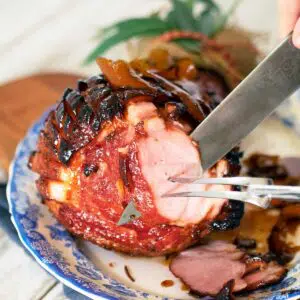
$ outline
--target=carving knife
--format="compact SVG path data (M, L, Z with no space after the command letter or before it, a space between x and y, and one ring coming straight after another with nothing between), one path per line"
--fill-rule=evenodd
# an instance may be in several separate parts
M264 120L268 116L288 97L300 87L300 50L293 46L291 34L282 42L222 101L222 102L193 132L191 136L199 145L201 157L202 166L204 170L209 168L225 155Z

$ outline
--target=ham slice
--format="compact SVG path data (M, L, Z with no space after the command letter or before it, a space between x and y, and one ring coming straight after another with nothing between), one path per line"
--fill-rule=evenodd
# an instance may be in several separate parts
M252 290L268 284L274 283L278 281L284 275L285 271L283 267L274 262L271 262L267 264L265 268L261 269L260 269L245 276L244 279L247 284L247 290Z
M173 259L170 265L170 269L173 274L184 282L190 288L192 292L202 295L216 296L230 281L233 281L232 287L232 291L236 292L244 290L252 290L267 284L279 281L285 273L285 268L279 265L275 262L266 263L260 257L250 257L243 251L239 249L234 245L223 241L212 241L207 244L189 249L180 253L178 256Z

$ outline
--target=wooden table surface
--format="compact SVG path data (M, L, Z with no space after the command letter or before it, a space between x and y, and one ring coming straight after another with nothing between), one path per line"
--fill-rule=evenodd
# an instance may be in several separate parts
M27 75L42 72L55 71L87 75L100 72L95 64L87 67L82 67L81 62L96 42L93 36L98 28L125 17L144 15L167 4L166 0L59 0L9 0L0 0L0 85ZM41 268L26 252L13 234L13 227L7 223L9 217L0 207L0 299L11 300L42 300L85 299L68 289L64 289L63 285ZM254 31L261 31L269 34L269 39L265 45L267 49L277 41L277 9L275 0L244 0L235 13L234 21ZM127 58L125 46L120 46L110 52L108 56L114 58ZM3 112L5 99L1 99L0 116L8 112ZM218 0L226 8L232 1L230 0ZM14 99L21 103L22 99Z

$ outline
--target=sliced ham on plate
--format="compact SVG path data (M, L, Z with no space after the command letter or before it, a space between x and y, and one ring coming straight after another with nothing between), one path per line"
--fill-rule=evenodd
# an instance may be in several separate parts
M257 257L250 257L243 251L239 249L234 245L224 241L212 241L207 244L192 248L184 251L174 258L170 265L170 269L173 274L180 279L190 288L192 292L202 295L216 296L229 282L233 280L232 291L237 292L244 290L252 290L270 283L278 282L284 276L286 269L275 262L268 263Z

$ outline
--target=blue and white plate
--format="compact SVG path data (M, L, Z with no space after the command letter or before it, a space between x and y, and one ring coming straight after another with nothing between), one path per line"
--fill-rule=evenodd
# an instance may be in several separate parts
M10 175L7 192L12 216L12 220L24 245L35 258L40 265L64 284L85 295L95 299L119 299L123 300L142 299L195 299L182 288L180 281L173 276L164 262L164 258L135 258L102 249L87 242L74 240L62 226L58 223L41 202L34 182L37 176L28 169L27 163L30 152L35 149L39 131L43 125L45 115L30 129L24 139L19 145L10 170ZM255 131L244 143L247 153L259 150L272 153L291 155L300 155L300 141L291 129L287 129L277 120L268 120ZM271 286L252 295L259 299L283 299L300 298L300 259L291 268L286 278L279 284ZM165 280L174 280L174 285L168 288L162 287L161 282ZM125 265L129 269L135 281L129 279L125 271Z

